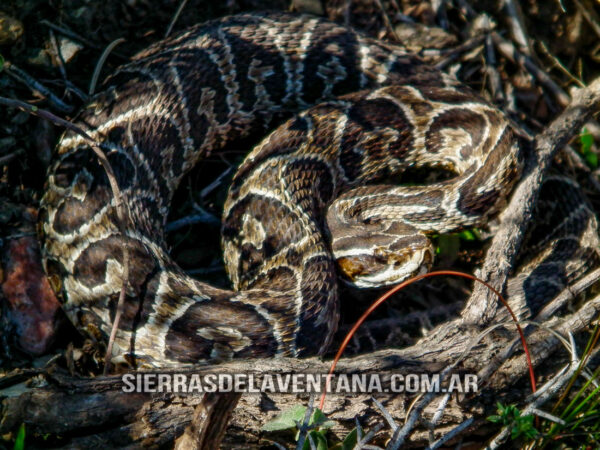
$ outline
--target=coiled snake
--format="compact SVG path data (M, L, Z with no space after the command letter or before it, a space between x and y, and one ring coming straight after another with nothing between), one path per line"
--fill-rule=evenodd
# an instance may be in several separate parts
M49 172L40 218L45 266L49 276L61 281L59 288L65 311L76 326L97 337L106 337L110 330L122 281L122 246L127 246L132 257L124 313L115 342L122 353L138 365L167 366L237 357L323 353L337 325L338 310L336 265L347 279L364 288L394 283L427 269L434 257L428 235L481 224L501 207L519 175L522 160L518 142L505 115L480 97L400 47L378 42L341 26L314 17L269 13L237 15L201 25L144 50L105 81L103 91L80 113L77 123L105 147L123 195L127 217L127 236L120 233L109 181L84 138L69 131L61 139ZM250 153L236 173L224 208L222 233L225 264L235 290L221 290L187 276L170 258L163 233L170 202L180 180L196 163L246 137L254 136L298 111L303 111L281 125ZM426 185L399 186L388 184L409 169L431 167L452 172L455 176ZM582 199L573 200L588 212ZM596 224L586 219L586 231ZM525 277L516 284L521 288L529 278Z

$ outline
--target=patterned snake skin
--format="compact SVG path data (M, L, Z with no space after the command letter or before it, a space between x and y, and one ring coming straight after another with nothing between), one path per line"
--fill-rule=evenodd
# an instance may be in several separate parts
M68 131L62 138L50 169L40 217L45 266L75 326L102 340L109 334L122 282L122 247L128 246L131 260L124 314L115 343L126 360L139 366L174 366L206 360L218 361L236 357L316 354L325 351L338 324L337 270L360 288L395 283L429 268L434 252L427 235L483 224L490 215L498 212L521 170L521 151L508 121L501 112L458 83L402 49L361 36L350 29L313 17L271 13L239 15L209 22L147 48L105 81L103 91L78 117L78 124L103 145L122 191L128 218L126 237L120 233L109 181L85 139ZM253 149L235 176L224 208L222 233L225 264L235 290L218 289L188 276L170 259L163 231L173 194L183 176L198 162L250 136L256 136L300 110ZM425 185L401 186L387 184L413 169L434 168L455 174L451 178ZM587 234L595 234L595 220L583 198L572 201L579 207ZM523 297L532 293L530 271L509 288ZM567 226L578 246L570 252L590 257L580 246L582 232ZM566 233L560 233L544 243L555 249Z

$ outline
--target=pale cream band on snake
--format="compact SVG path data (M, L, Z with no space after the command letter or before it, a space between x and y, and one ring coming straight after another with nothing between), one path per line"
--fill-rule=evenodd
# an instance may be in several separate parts
M122 192L127 216L127 234L122 237L107 177L85 139L69 131L61 138L49 174L41 208L40 225L46 270L57 286L67 315L79 329L104 340L110 331L122 282L122 247L127 245L131 258L124 312L115 342L119 353L135 366L175 366L209 360L278 355L300 356L325 352L337 327L339 308L337 294L338 274L362 288L396 283L429 268L435 255L428 236L483 224L501 208L520 174L522 157L517 138L504 114L455 80L432 68L402 48L367 38L352 30L317 18L279 13L236 15L200 25L142 51L105 81L102 92L81 112L76 122L104 147ZM183 176L196 164L243 139L260 136L286 118L245 159L234 178L223 211L222 228L224 259L234 290L219 289L189 277L170 257L163 232L173 194ZM430 168L454 174L431 184L403 186L395 184L407 170ZM583 200L577 198L587 229L595 229L595 218ZM526 276L514 288L525 293ZM576 247L585 258L596 257Z

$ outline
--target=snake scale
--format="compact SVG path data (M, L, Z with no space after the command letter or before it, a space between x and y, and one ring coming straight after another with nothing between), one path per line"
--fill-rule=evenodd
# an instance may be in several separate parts
M200 25L143 50L104 82L103 89L79 115L76 122L104 147L123 195L126 217L126 235L121 234L108 178L84 138L67 131L59 142L49 173L41 206L40 222L45 268L69 318L80 329L100 340L109 335L122 282L123 246L128 246L131 261L123 315L115 343L125 360L138 366L174 366L206 360L219 361L236 357L323 354L337 326L338 310L337 273L361 288L392 284L428 269L435 254L428 236L482 224L500 209L521 171L522 152L510 123L499 110L449 76L429 66L402 48L365 37L350 29L315 17L278 13L254 13L227 17ZM170 202L181 179L194 165L243 139L263 133L287 118L246 157L234 178L223 210L222 243L226 268L234 290L219 289L190 277L170 259L164 233ZM557 255L578 254L578 265L562 278L563 285L591 259L589 246L581 249L581 236L595 234L595 219L575 186L569 204L578 207L580 229L545 234L552 250L571 239ZM450 172L454 176L423 185L396 185L406 171L429 168ZM527 293L540 284L528 274L514 279L508 289ZM562 220L571 216L571 209L554 214ZM563 181L557 179L555 188L564 194Z

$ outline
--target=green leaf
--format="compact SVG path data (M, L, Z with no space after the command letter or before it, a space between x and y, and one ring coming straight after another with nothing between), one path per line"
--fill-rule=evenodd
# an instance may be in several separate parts
M591 147L592 146L594 141L593 136L592 134L588 132L588 130L584 127L580 136L581 151L583 155L584 154L590 151Z
M26 424L22 423L18 431L15 441L13 449L16 450L22 450L24 449L25 441L25 425Z
M327 441L324 434L326 432L325 430L321 431L311 430L308 434L303 446L303 450L310 450L311 448L309 438L308 436L312 437L312 439L318 450L328 450L328 446Z
M502 417L498 415L490 415L492 416L488 416L486 420L491 421L489 422L497 423L501 421L502 419Z
M589 151L585 156L587 162L589 167L593 169L597 169L598 167L598 156L595 152Z
M325 415L319 408L315 408L313 415L309 424L317 426L324 429L332 428L335 424L335 422L327 419Z
M357 432L357 428L354 428L345 438L341 445L341 449L344 450L351 450L356 446L357 442L358 433Z
M4 66L5 61L3 56L0 53L0 71L2 71Z
M580 151L587 163L590 168L594 169L598 168L598 155L593 151L592 147L594 143L594 139L592 134L588 132L586 128L584 127L580 136Z
M480 231L476 228L471 228L473 229L468 229L464 230L457 235L463 240L470 241L477 241L481 240L481 238Z
M262 428L263 431L276 431L288 429L292 429L297 427L296 423L304 421L304 415L306 411L305 407L301 405L297 405L292 408L283 412L273 420L266 423Z

